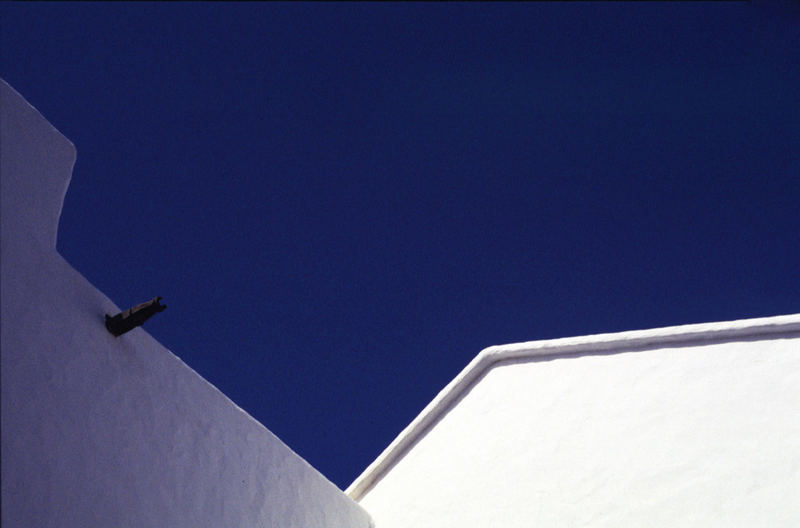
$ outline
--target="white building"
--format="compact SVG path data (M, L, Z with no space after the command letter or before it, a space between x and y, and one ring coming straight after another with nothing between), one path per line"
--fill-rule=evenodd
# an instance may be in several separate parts
M292 527L635 526L800 526L800 315L526 343L486 349L464 369L344 493L141 329L115 340L103 327L103 315L120 310L55 252L56 231L76 149L14 90L0 81L0 143L2 276L0 313L2 357L2 522L4 527Z
M800 315L706 324L507 345L486 349L451 382L350 487L347 492L371 514L379 528L465 526L525 527L530 526L800 526Z
M1 335L2 359L2 524L4 528L176 527L369 527L372 522L365 511L262 426L141 329L129 333L122 339L114 338L103 325L104 314L120 310L55 252L57 225L76 155L75 148L14 90L0 80L0 141L2 277Z

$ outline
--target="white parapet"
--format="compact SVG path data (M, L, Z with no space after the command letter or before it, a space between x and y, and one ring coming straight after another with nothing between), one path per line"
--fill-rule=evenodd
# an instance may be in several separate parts
M492 347L480 353L424 410L346 491L373 515L377 528L489 526L800 526L800 314L775 317L550 340Z
M2 307L2 524L4 528L169 527L369 527L372 523L365 511L268 431L140 328L116 339L105 329L103 314L119 312L117 307L58 255L55 248L58 219L75 159L75 148L14 90L0 80L1 117L0 166L2 209Z

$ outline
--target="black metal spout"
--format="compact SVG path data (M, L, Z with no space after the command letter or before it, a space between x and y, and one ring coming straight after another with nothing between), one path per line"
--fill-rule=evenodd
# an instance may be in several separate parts
M105 315L105 325L109 332L117 337L141 325L156 313L166 310L166 306L158 303L162 299L159 295L151 300L137 305L114 316Z

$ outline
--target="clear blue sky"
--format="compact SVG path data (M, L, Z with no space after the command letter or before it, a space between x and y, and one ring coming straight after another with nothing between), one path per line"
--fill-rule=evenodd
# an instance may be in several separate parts
M212 3L109 4L0 4L0 74L77 146L78 157L60 224L58 251L123 309L160 294L169 308L144 328L342 488L346 486L482 348L493 344L799 312L800 301L800 6L796 3L727 3L216 4Z

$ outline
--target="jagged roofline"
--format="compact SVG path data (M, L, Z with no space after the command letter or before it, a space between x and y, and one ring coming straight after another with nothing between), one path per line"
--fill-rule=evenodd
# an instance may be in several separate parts
M616 353L657 347L708 343L751 338L764 339L781 334L791 334L800 333L800 314L712 323L695 324L631 331L527 342L489 347L480 352L423 410L364 471L347 489L346 493L356 501L360 500L413 446L459 399L480 377L499 362L518 359L558 357L591 353Z

